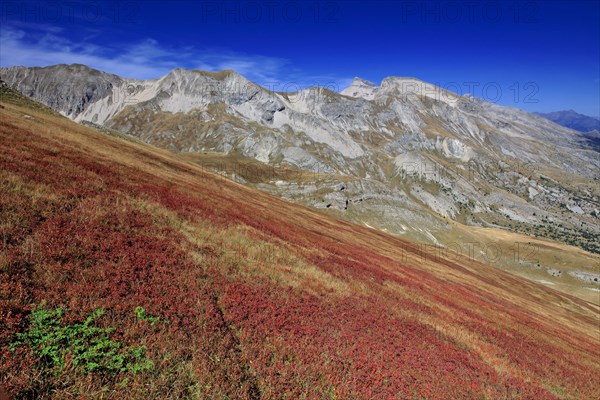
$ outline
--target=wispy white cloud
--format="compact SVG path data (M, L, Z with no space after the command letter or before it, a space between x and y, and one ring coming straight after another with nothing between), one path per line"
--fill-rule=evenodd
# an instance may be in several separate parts
M0 31L0 65L5 66L19 65L28 66L45 66L63 63L68 64L77 63L84 64L97 69L123 76L142 79L157 78L177 66L177 59L168 60L169 54L159 49L155 42L150 40L122 48L120 52L115 49L105 48L88 42L76 43L54 33L27 34L22 30L4 27Z
M16 65L31 66L45 66L59 64L84 64L96 69L126 77L141 79L150 79L160 77L177 67L210 71L233 70L259 84L278 90L294 90L310 86L324 86L334 90L341 90L350 83L350 79L333 75L313 75L292 67L291 62L285 58L236 52L226 49L211 48L199 49L191 47L172 47L166 46L150 38L132 44L105 46L94 44L84 38L78 43L61 36L60 28L27 26L25 30L7 26L0 28L0 65L4 67Z

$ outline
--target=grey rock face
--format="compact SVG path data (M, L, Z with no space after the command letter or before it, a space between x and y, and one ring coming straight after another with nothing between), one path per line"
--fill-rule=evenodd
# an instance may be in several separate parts
M13 67L1 70L0 74L6 79L10 86L24 94L53 108L72 118L76 117L90 105L101 99L111 96L115 88L120 87L123 81L120 77L94 70L83 65L59 65L43 68L35 68Z

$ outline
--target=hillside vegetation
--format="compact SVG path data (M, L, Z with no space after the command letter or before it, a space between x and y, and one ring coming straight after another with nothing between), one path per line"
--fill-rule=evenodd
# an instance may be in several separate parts
M600 365L599 311L598 306L465 258L449 260L424 258L417 244L317 212L227 180L152 147L106 135L52 114L3 100L0 115L0 383L17 398L61 398L149 399L170 398L225 399L598 399Z

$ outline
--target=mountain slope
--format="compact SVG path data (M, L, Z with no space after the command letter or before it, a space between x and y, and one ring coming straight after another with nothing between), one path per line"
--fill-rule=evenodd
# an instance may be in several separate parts
M2 354L1 382L20 397L59 398L70 396L117 398L445 398L598 398L600 391L594 380L599 371L598 307L463 257L452 260L428 257L415 243L365 227L355 225L226 180L165 151L122 138L108 136L60 117L3 101L0 111L0 172L3 251L0 266L0 343ZM110 339L127 347L143 344L151 366L134 373L126 369L83 373L84 364L74 364L68 351L62 367L39 355L39 349L15 341L15 334L43 325L26 322L39 304L48 309L62 308L66 325L74 326L100 307L106 312L96 323L104 328L116 327Z
M390 77L378 85L357 78L342 94L316 87L293 93L276 93L256 85L233 71L211 72L177 69L158 79L143 81L121 78L79 65L61 65L47 68L0 68L0 76L11 86L51 106L73 120L94 124L188 156L192 160L202 160L204 155L217 153L233 161L235 180L298 203L327 211L335 216L448 249L459 247L464 255L478 236L465 233L464 227L500 228L535 237L555 240L600 254L600 164L596 147L578 133L523 111L459 95L414 78ZM587 291L597 289L598 260L565 263L565 258L559 255L526 263L526 268L540 270L544 281L560 286L572 277L592 276L578 282ZM272 174L272 179L248 176L266 166L274 170L286 169L301 171L301 180L294 174ZM507 251L499 264L514 269L524 269ZM222 163L207 163L206 170L222 170ZM486 262L485 253L475 252L473 256Z

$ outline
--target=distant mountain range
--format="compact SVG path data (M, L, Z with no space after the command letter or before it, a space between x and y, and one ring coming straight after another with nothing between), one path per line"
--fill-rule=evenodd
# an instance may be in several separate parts
M547 113L534 113L565 127L582 132L600 131L600 119L598 118L585 115L578 113L573 110L567 110L563 111L558 111Z

